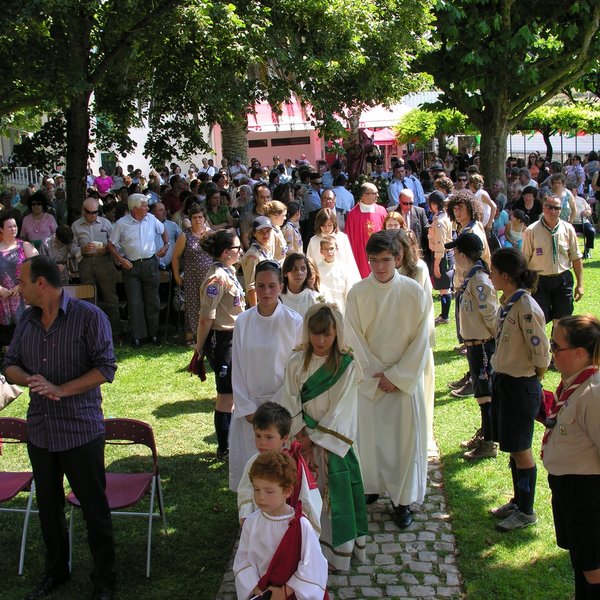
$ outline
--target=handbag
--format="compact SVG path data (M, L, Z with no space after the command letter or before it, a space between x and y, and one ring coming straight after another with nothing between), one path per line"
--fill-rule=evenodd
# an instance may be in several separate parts
M8 383L3 375L0 375L0 410L2 410L15 400L22 392L21 388L16 385Z

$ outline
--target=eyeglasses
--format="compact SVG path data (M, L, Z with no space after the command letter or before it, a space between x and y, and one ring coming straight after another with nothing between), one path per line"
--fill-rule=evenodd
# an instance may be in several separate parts
M364 195L378 195L378 192L368 191L370 192L364 192L363 196Z
M550 343L550 349L553 354L557 354L563 351L570 350L575 349L577 349L572 347L560 348L558 344L553 340L551 340Z
M90 215L94 215L99 213L99 210L90 211L86 209L84 209L85 213Z
M414 202L402 202L400 203L404 206L410 206L414 205Z
M227 249L231 250L240 250L241 246L239 245L235 246L232 246Z
M558 206L544 204L544 208L553 211L560 211L562 207Z

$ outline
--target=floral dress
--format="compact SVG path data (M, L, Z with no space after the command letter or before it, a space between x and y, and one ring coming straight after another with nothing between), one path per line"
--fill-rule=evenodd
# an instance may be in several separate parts
M16 247L6 250L0 251L0 285L5 288L10 289L14 288L18 283L21 265L26 259L22 240L16 240ZM20 294L17 296L12 296L8 298L0 298L0 325L7 326L18 322L24 310L25 306Z
M200 247L200 239L193 234L190 228L184 231L186 238L186 242L183 255L184 263L184 295L186 328L187 332L195 336L197 331L200 306L200 289L201 285L213 263L213 258Z

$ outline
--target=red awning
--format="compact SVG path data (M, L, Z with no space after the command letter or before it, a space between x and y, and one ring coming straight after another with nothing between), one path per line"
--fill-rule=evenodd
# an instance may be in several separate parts
M388 127L374 131L370 129L364 129L368 136L372 138L375 144L383 146L393 145L397 144L396 135L392 129Z

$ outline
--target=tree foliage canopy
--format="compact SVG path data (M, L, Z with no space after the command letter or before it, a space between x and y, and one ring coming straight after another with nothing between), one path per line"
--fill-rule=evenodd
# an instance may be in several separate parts
M507 133L525 119L527 115L594 68L600 48L600 3L596 0L577 0L573 2L558 0L531 0L527 2L512 0L435 0L433 9L432 50L420 60L420 68L432 75L438 88L444 92L442 102L463 112L481 132L481 159L484 176L490 179L502 176Z
M381 102L392 102L421 85L424 76L413 74L409 63L422 48L429 22L428 3L415 4L404 0L308 0L302 3L290 0L234 0L230 3L213 0L25 0L7 5L0 44L6 59L0 72L0 84L5 92L0 100L0 116L31 106L51 117L49 125L28 145L32 147L50 143L78 95L87 96L93 104L92 136L99 148L115 147L121 153L133 148L127 131L133 126L148 123L150 132L145 152L159 162L175 157L184 158L207 147L199 126L238 119L258 100L268 100L275 109L294 94L313 108L313 121L318 127L340 128L334 116ZM56 146L65 139L55 138Z
M443 136L452 136L458 134L472 134L477 133L477 129L473 127L465 115L454 109L433 110L419 109L414 109L402 117L396 128L397 136L400 143L414 142L419 148L425 148L433 138L439 138Z

